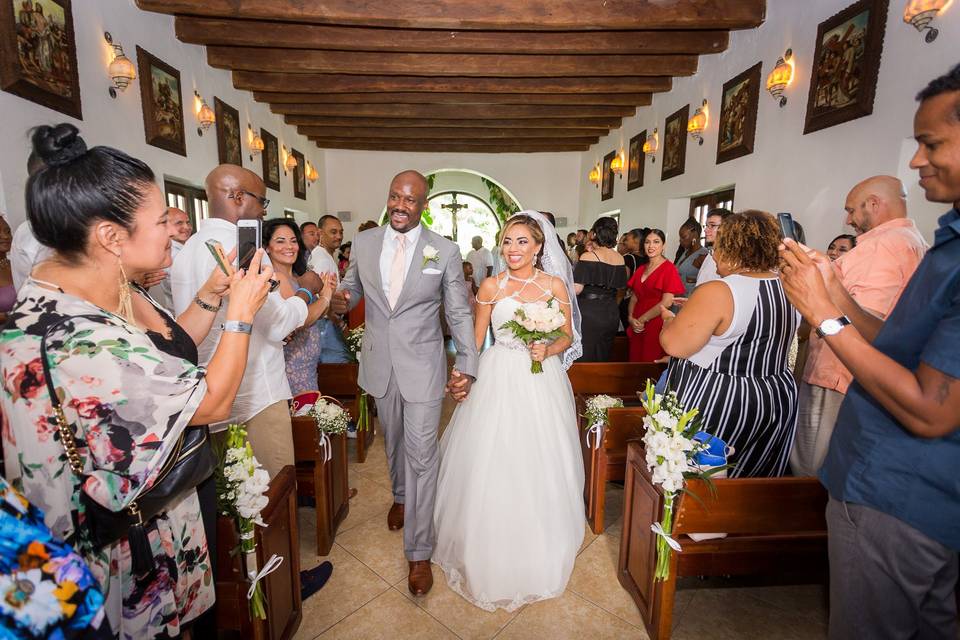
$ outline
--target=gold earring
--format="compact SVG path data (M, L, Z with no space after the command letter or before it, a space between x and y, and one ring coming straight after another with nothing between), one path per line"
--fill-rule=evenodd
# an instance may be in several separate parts
M127 278L122 263L118 255L118 264L120 268L119 293L119 302L116 314L122 317L130 323L133 323L133 306L129 280Z

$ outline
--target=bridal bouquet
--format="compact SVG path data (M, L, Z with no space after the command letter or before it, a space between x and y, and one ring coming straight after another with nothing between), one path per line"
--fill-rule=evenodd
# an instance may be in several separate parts
M566 335L561 329L565 323L565 317L559 303L554 297L547 301L543 301L523 303L516 311L513 319L503 324L500 328L511 330L515 337L528 345L542 341L547 342L556 340ZM531 365L531 373L542 373L543 369L541 362L533 361Z
M344 336L347 349L351 359L355 362L359 362L359 354L362 348L362 344L365 330L364 325L361 325L348 331ZM360 396L358 404L359 408L356 424L357 430L369 430L370 420L367 392L361 390Z
M661 522L651 525L651 529L657 536L657 562L655 579L662 581L668 577L670 564L670 548L681 552L681 547L670 535L672 530L674 501L677 494L685 490L685 479L698 478L710 482L709 477L727 467L719 466L706 471L700 469L694 459L700 452L707 449L712 436L698 431L697 409L685 411L674 392L663 395L656 395L652 384L648 379L645 392L641 398L642 404L647 413L643 420L646 429L643 439L646 455L646 465L651 472L653 484L662 486L664 493L664 510Z
M239 549L243 554L248 576L252 582L248 595L251 618L267 619L263 591L259 581L279 565L283 558L274 555L263 570L257 572L256 545L254 534L255 526L266 527L261 517L261 512L268 504L267 492L270 480L268 473L257 460L248 441L245 426L231 423L228 428L225 443L218 452L220 461L215 470L219 509L222 514L232 518L238 529L240 542Z
M584 416L587 420L587 444L590 445L591 433L595 440L593 446L594 450L599 446L602 435L602 427L607 424L607 410L611 408L620 407L624 407L622 399L604 395L595 395L587 399L586 404L586 410Z
M318 444L325 461L329 461L332 457L332 444L330 440L330 435L344 434L348 429L349 417L346 411L333 399L322 395L315 403L308 414L315 419L318 431Z

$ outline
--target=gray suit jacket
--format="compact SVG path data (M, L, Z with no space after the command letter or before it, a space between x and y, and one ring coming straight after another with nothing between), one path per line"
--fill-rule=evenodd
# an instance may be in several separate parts
M382 226L359 233L353 242L349 267L338 289L350 293L350 309L365 297L365 330L359 362L359 385L373 397L385 396L392 370L402 396L408 402L426 402L442 399L447 376L447 365L440 319L440 306L442 301L450 331L457 348L455 367L461 372L476 377L478 362L473 320L468 303L459 246L423 227L397 305L392 311L383 290L380 260L386 226ZM423 252L427 244L439 250L439 261L424 264ZM441 273L423 273L429 269Z

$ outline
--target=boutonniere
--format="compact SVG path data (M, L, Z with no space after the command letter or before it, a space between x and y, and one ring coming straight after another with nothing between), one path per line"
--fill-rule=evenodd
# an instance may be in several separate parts
M425 267L431 262L439 263L439 251L433 246L428 244L424 247L423 252L423 262L422 266Z

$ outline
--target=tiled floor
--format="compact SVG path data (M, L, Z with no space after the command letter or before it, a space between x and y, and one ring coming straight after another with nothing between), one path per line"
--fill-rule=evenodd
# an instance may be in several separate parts
M604 534L595 537L588 528L566 593L562 597L529 605L514 613L488 613L469 604L447 587L441 572L434 566L434 587L426 597L414 598L406 589L407 565L402 552L402 533L387 530L386 515L392 500L382 440L378 436L364 464L350 463L351 486L359 489L330 555L318 558L313 542L314 510L300 508L301 567L310 568L327 559L334 564L333 576L325 588L304 603L302 624L295 638L301 640L344 638L404 640L411 639L516 639L521 640L579 638L604 639L648 638L634 604L615 578L621 524L622 490L610 484L607 500L610 521ZM691 588L678 590L673 637L678 640L712 638L816 639L826 637L826 593L822 586L744 587L702 588L694 582Z

